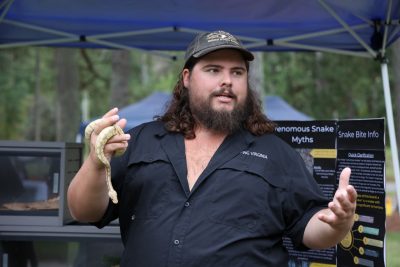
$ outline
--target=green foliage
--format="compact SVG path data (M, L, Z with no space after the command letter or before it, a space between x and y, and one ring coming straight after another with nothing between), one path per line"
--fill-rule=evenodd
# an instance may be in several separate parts
M143 81L139 75L134 75L132 78L133 98L133 102L139 101L153 92L156 91L172 92L173 88L176 83L183 64L182 60L177 60L173 61L169 59L161 58L156 56L152 56L150 53L145 56L145 61L144 63L148 65L147 68L149 69L148 73L148 81ZM140 57L144 57L142 53L132 53L132 57L134 62L139 62L141 61ZM133 72L138 74L143 71L142 68L144 66L137 64ZM158 70L154 69L155 65L160 63L160 62L167 66L165 69ZM179 53L173 53L176 54L181 54Z
M29 102L24 96L32 94L32 78L28 75L30 63L27 59L33 55L27 49L21 49L19 50L11 51L8 53L0 53L0 82L1 86L0 105L0 114L3 114L0 118L0 139L4 139L11 137L18 139L23 137L22 133L18 133L18 128L25 122L23 114L27 112L29 106ZM19 62L21 64L12 64L15 62Z
M265 59L265 65L266 93L280 95L291 104L306 113L317 119L381 117L385 115L381 80L378 62L367 59L329 54L313 53L292 53L267 53Z
M37 80L40 79L42 100L41 103L42 107L46 112L43 116L42 120L44 124L43 127L48 129L51 122L47 120L54 112L54 106L53 102L54 94L54 78L51 49L45 48L17 48L13 49L2 50L0 54L0 82L1 86L0 91L0 114L3 114L0 118L0 139L4 139L23 140L27 138L32 122L31 112L33 107L34 92ZM36 77L35 73L36 57L37 53L40 53L40 67L41 73L40 77Z
M80 60L81 89L89 91L90 105L90 118L102 115L110 109L110 84L112 71L111 66L111 50L95 49L84 51L90 59L92 66L95 71L96 75L89 69L86 61L82 57ZM141 75L143 64L143 52L139 51L132 51L131 56L132 66L130 84L131 97L129 101L133 103L142 99L155 91L164 91L171 92L173 87L176 83L178 74L182 65L182 61L174 61L166 59L161 59L150 54L144 54L147 55L145 63L150 70L157 60L167 60L168 68L168 72L160 73L149 70L149 81L143 81Z
M298 109L317 119L381 117L385 116L384 101L379 67L379 63L368 59L318 53L290 53L266 53L264 57L265 93L279 95ZM55 114L57 109L54 52L54 48L44 48L30 47L2 50L0 54L0 115L0 139L29 139L35 126L32 111L35 100L34 94L37 78L40 82L40 104L43 112L41 118L42 140L54 140L55 132ZM171 92L176 82L183 63L182 59L175 61L171 61L139 51L131 51L132 68L129 87L131 92L129 101L133 103L149 95L154 91L164 91ZM103 115L110 107L110 88L112 72L111 62L112 58L112 51L101 49L82 49L78 58L80 87L81 92L87 91L90 99L90 108L89 117L93 118ZM40 73L38 78L35 72L36 56L40 52Z
M90 106L89 116L94 117L106 112L109 107L110 93L111 63L111 55L110 51L99 49L86 49L85 51L81 50L81 56L79 60L80 86L80 90L89 92L88 93L91 105Z

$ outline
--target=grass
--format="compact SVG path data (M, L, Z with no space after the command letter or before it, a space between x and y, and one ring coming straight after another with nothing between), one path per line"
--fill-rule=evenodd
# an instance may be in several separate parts
M400 257L399 253L400 243L400 232L387 232L386 235L386 267L396 267L400 266Z
M400 266L400 256L399 252L400 244L400 232L386 232L386 267L396 267ZM390 148L387 148L385 152L386 156L386 182L395 182L393 167L391 153ZM388 196L392 197L392 199L396 199L396 192L387 192Z
M392 158L391 153L390 147L388 147L385 149L385 153L386 171L386 181L389 182L393 182L395 181L394 174Z

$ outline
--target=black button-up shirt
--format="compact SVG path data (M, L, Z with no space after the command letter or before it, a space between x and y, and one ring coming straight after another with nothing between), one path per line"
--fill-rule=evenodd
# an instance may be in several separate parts
M188 185L184 141L182 134L168 133L161 122L152 122L137 127L130 131L132 137L128 149L122 157L114 158L112 162L112 174L113 184L118 193L119 204L110 204L104 217L97 224L100 228L119 216L122 240L125 248L121 261L121 266L156 267L186 267L227 266L232 267L247 266L287 266L287 253L282 244L282 235L290 236L297 247L301 247L304 230L309 219L319 210L326 206L327 202L299 155L288 145L272 134L257 137L244 130L227 137L218 149L190 192Z

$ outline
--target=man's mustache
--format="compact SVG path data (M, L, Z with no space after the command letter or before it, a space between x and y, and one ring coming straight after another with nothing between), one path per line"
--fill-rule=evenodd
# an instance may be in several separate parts
M215 91L211 94L211 97L224 96L229 97L234 99L238 98L237 97L233 92L231 88L221 88Z

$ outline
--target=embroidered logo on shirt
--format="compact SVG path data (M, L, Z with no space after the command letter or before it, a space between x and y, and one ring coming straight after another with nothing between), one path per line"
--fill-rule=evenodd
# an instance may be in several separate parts
M260 157L258 158L268 159L268 156L265 154L257 152L251 151L245 150L247 151L242 151L241 154L251 156Z

